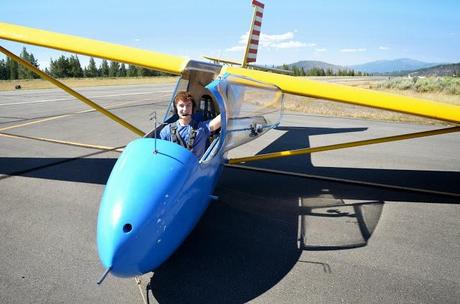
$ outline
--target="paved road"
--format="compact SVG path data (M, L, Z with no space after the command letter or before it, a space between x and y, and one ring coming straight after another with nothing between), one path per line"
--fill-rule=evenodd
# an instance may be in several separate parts
M140 286L151 302L174 303L458 303L460 280L460 198L403 191L226 168L215 192L221 199L211 204L201 221L180 249L153 275L143 275ZM134 279L118 279L109 276L101 287L94 284L104 270L98 260L95 241L97 211L102 190L119 153L29 139L35 137L114 147L123 145L137 136L94 112L82 112L88 108L56 90L0 92L0 132L22 136L0 138L0 303L143 303ZM299 157L254 163L259 168L279 169L335 178L357 180L459 194L460 166L460 135L450 134L436 137L328 152ZM250 143L231 152L232 157L254 153L321 145L426 130L433 127L322 117L287 112L281 127ZM106 106L113 107L113 112L146 131L153 127L148 115L155 110L161 117L173 85L140 85L139 86L86 88L79 91Z

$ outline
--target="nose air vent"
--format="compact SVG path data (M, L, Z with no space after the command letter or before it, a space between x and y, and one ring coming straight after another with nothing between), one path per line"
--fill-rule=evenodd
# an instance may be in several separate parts
M123 232L125 233L129 233L132 229L132 225L128 223L124 225L123 228Z

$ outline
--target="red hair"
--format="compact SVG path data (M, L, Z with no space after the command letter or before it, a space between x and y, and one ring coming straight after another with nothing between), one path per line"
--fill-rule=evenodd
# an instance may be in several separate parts
M195 107L195 103L193 97L190 92L186 91L181 91L177 93L174 100L174 112L177 113L177 108L176 106L179 101L191 101L192 103L192 111L194 111Z

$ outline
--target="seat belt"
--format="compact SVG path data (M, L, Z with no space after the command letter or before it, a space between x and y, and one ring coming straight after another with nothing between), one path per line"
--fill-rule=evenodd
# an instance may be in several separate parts
M184 147L187 148L187 147L184 141L180 135L177 130L178 129L177 122L173 122L175 123L170 124L171 137L171 141Z
M197 124L193 119L190 124L191 127L189 133L187 145L185 142L178 132L178 128L177 121L174 123L170 124L171 137L171 141L180 145L191 151L193 148L194 143L196 138L197 128Z
M194 143L196 138L197 128L197 124L193 119L190 124L191 128L190 128L188 141L187 145L187 149L188 149L191 151L193 148Z

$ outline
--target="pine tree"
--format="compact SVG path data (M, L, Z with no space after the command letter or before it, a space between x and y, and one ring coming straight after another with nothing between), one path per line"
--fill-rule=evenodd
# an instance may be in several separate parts
M169 75L167 73L163 73L155 70L150 70L149 68L148 72L149 70L149 76L165 76Z
M150 76L149 74L149 70L145 68L139 67L137 67L137 76L140 77L145 77Z
M72 77L71 67L70 60L63 55L62 55L56 60L50 59L50 74L54 77L59 78L63 78Z
M28 70L24 66L20 65L18 67L18 79L28 79ZM20 55L21 58L27 61L30 61L28 60L29 55L27 52L25 47L24 46Z
M89 61L89 63L86 69L85 70L85 77L97 77L98 75L98 70L95 61L93 57L91 57Z
M294 65L293 67L292 65L293 71L294 76L299 76L300 72L298 67Z
M50 59L49 72L48 72L51 76L56 77L57 77L57 62L55 61L51 58Z
M119 72L117 76L122 77L126 77L127 75L127 71L124 63L122 63L120 67Z
M310 69L306 72L307 76L318 76L317 70L316 68L312 68Z
M129 77L137 77L137 70L136 66L132 65L129 65L127 73L128 78Z
M109 75L109 67L108 63L106 59L103 59L103 60L100 67L99 71L99 75L102 77L108 77Z
M298 76L306 76L306 75L305 71L303 67L300 67L300 75Z
M21 79L29 79L38 78L38 75L36 75L29 69L19 64L18 69L18 78ZM38 63L36 59L34 58L33 54L28 53L25 47L24 46L20 55L21 58L30 63L34 66L38 68Z
M1 80L5 80L8 79L8 75L7 68L5 60L1 59L3 60L0 60L0 78Z
M111 61L110 64L108 74L109 77L117 77L119 73L120 65L118 62Z
M62 55L56 60L50 59L50 74L55 77L58 78L62 78L73 77L74 73L78 73L79 72L75 72L79 69L75 68L75 71L73 70L72 66L76 66L75 58L73 57L68 58L63 55ZM78 57L77 60L78 62ZM81 65L80 68L81 70Z
M18 63L7 57L6 64L7 71L8 75L7 75L10 80L18 79Z
M83 70L79 61L78 57L75 55L71 55L69 59L68 58L69 65L69 69L68 73L70 77L83 77Z
M30 59L30 63L37 68L39 68L38 60L36 59L35 58L33 54L31 52L29 58ZM31 71L29 71L33 79L37 79L41 77L40 76Z

